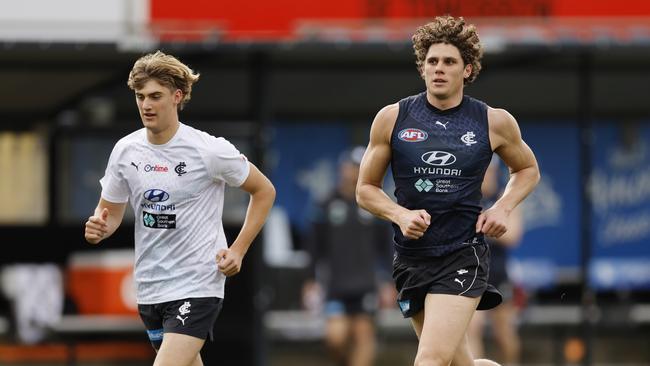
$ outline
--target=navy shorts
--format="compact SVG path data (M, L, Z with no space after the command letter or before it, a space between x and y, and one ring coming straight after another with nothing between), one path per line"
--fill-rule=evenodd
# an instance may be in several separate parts
M208 338L213 339L213 327L222 307L223 299L215 297L208 297L204 298L190 298L155 304L138 305L139 314L144 323L148 335L151 342L155 349L159 349L162 342L164 333L174 333L183 334L199 338L204 340Z
M378 306L378 299L376 293L372 292L362 294L328 298L325 303L324 311L327 316L335 316L344 315L349 316L366 314L372 316L376 313Z
M422 257L414 258L396 254L393 263L393 275L398 293L398 304L404 317L411 317L423 310L425 297L428 293L458 295L474 298L481 297L477 310L487 310L495 307L502 302L502 295L492 286L488 284L490 252L488 245L466 246L459 250L441 257Z

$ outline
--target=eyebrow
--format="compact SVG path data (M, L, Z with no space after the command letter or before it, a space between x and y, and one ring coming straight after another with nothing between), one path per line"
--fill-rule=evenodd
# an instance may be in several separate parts
M145 96L145 95L148 96L152 96L157 94L159 95L163 93L160 91L155 91L148 94L146 94L139 92L136 91L135 94L138 96L142 96L140 95Z
M443 57L437 56L429 56L431 57L427 57L426 60L438 59L449 60L458 60L458 58L454 56L441 56Z

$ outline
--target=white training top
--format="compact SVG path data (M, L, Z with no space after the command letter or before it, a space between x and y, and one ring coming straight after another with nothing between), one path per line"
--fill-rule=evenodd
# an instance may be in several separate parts
M137 303L142 304L153 304L192 297L224 297L225 276L217 269L216 256L218 249L227 248L222 222L225 183L231 186L241 186L248 176L250 167L246 157L224 138L218 138L181 123L179 128L171 140L165 144L155 145L148 142L145 128L136 131L118 141L112 151L104 177L100 181L102 188L101 198L112 203L130 202L135 214L135 276Z

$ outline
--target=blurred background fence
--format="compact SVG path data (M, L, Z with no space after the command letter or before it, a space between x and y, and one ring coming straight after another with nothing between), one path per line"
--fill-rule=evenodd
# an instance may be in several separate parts
M83 224L97 203L103 171L112 147L119 138L141 126L126 79L133 62L144 53L159 49L175 55L202 74L188 106L181 114L181 121L232 141L273 180L278 192L277 203L266 229L246 259L243 272L228 281L226 305L217 323L216 340L204 348L205 364L236 365L324 365L322 317L302 309L300 291L308 259L303 243L312 207L335 187L337 154L350 146L367 143L369 128L376 111L424 88L416 71L409 38L417 26L441 14L464 16L477 26L486 51L480 76L465 93L511 112L519 122L524 138L536 153L543 174L539 187L524 203L525 236L509 264L517 285L524 361L528 364L650 364L650 133L650 1L478 0L474 1L396 0L265 1L185 0L82 1L0 0L0 240L1 244L0 363L113 362L148 364L153 356L134 310L131 278L133 217L129 216L115 235L97 248L83 241ZM379 312L380 342L378 365L410 365L417 344L409 326L393 308ZM230 239L238 232L247 203L245 195L229 191L223 215Z

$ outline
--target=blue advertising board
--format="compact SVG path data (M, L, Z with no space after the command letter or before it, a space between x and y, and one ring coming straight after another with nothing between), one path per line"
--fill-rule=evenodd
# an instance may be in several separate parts
M650 124L634 125L615 123L608 123L594 127L594 141L592 155L592 174L590 178L589 189L593 211L592 220L592 235L593 243L590 267L590 284L597 289L629 289L650 288Z
M535 153L541 173L540 185L521 203L525 232L522 242L511 252L510 271L514 281L527 288L536 288L552 286L560 282L578 280L580 257L580 214L579 151L578 130L574 123L559 124L555 123L522 123L520 127L522 132L522 137Z
M350 147L349 139L350 131L346 125L337 123L323 124L276 123L272 127L272 134L269 163L271 171L270 177L276 187L277 194L276 206L285 211L291 224L299 230L306 230L314 203L323 199L335 188L337 173L337 161L340 153Z

